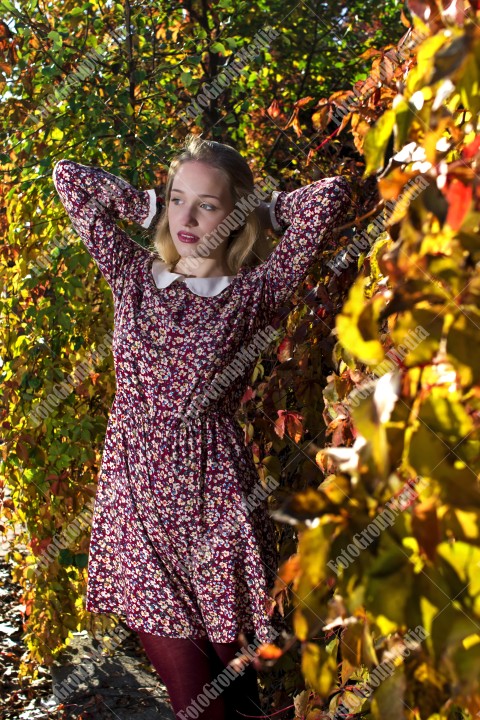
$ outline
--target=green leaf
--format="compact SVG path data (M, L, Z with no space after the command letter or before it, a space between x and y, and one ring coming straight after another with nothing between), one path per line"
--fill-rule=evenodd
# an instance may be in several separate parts
M393 572L368 577L365 598L370 611L376 618L381 632L391 632L394 627L401 627L405 617L405 611L413 583L413 566L401 562L400 558L387 556ZM400 569L395 570L395 565Z
M59 563L64 566L70 566L75 563L73 562L74 556L72 552L67 548L60 550L59 557Z
M225 46L221 43L217 41L213 43L210 47L210 52L215 53L221 53L222 55L226 55L226 50Z
M369 569L369 574L372 578L375 577L381 578L401 570L408 562L408 558L402 548L398 547L393 547L385 551L381 548L380 552L371 565Z
M405 675L405 668L402 666L396 668L394 673L385 678L374 692L371 705L373 720L381 720L388 716L389 720L404 720L405 716L405 697L407 690L407 681Z
M463 384L467 386L476 383L480 380L480 347L478 329L480 326L480 310L474 307L470 307L464 309L458 316L450 328L447 338L447 355L460 375Z
M458 85L460 93L462 104L471 112L473 116L477 116L480 110L480 91L479 86L480 78L478 60L473 53L470 53L459 82Z
M412 434L409 443L405 446L409 465L417 475L437 481L441 497L446 502L460 508L480 505L480 495L476 472L465 464L460 462L458 457L438 434L419 419L418 425Z
M189 87L191 84L193 80L193 75L189 72L184 72L186 71L182 72L180 76L180 80L185 87Z
M63 40L61 36L58 32L52 30L46 35L51 39L52 39L54 44L54 48L61 47L63 43Z
M394 147L397 152L404 147L407 142L410 125L415 116L415 112L412 106L403 98L396 104L395 111L396 116L395 131L395 143Z
M81 568L86 568L88 564L88 554L84 553L78 553L80 554L75 554L73 558L73 563L76 567Z

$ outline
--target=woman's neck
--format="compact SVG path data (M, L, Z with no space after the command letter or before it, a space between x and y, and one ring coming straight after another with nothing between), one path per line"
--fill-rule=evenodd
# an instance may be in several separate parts
M194 266L188 267L188 257L182 266L182 259L170 265L170 272L172 272L183 275L186 277L196 277L200 278L228 276L232 274L230 269L224 263L220 265L209 262L204 264L202 263L199 267L194 269Z

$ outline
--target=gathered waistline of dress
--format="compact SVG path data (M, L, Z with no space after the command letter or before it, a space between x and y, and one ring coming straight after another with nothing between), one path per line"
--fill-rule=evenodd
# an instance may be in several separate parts
M165 419L169 424L176 420L181 421L189 425L194 425L208 420L212 416L221 418L235 420L236 410L213 404L206 409L193 412L188 411L188 406L184 409L180 408L172 403L163 405L158 403L153 405L143 398L124 392L117 392L113 401L111 409L130 415L137 417L141 414L145 419L154 420L160 420Z

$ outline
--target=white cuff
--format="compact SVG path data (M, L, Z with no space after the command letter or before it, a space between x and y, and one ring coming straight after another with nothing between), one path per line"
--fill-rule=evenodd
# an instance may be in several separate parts
M273 230L278 233L281 232L282 228L278 223L275 214L275 208L278 196L281 191L273 191L269 207L270 219Z
M155 189L149 189L144 192L148 192L150 200L150 205L149 214L141 224L142 227L147 228L150 226L151 222L157 211L157 198Z

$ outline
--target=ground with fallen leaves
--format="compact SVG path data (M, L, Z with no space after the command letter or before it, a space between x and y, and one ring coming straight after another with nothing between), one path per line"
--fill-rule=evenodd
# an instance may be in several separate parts
M114 653L92 663L94 670L62 704L58 702L53 693L78 665L84 663L95 648L92 639L87 632L75 633L68 648L62 655L62 662L51 668L39 666L37 679L31 682L18 679L18 669L26 649L22 641L22 607L20 603L22 588L11 580L11 568L5 557L9 544L8 540L0 543L0 720L131 720L174 720L166 689L151 665L136 634L132 632L116 649ZM275 717L285 720L287 714L281 713ZM270 705L267 698L263 698L262 704ZM270 693L275 696L274 688L270 688Z

